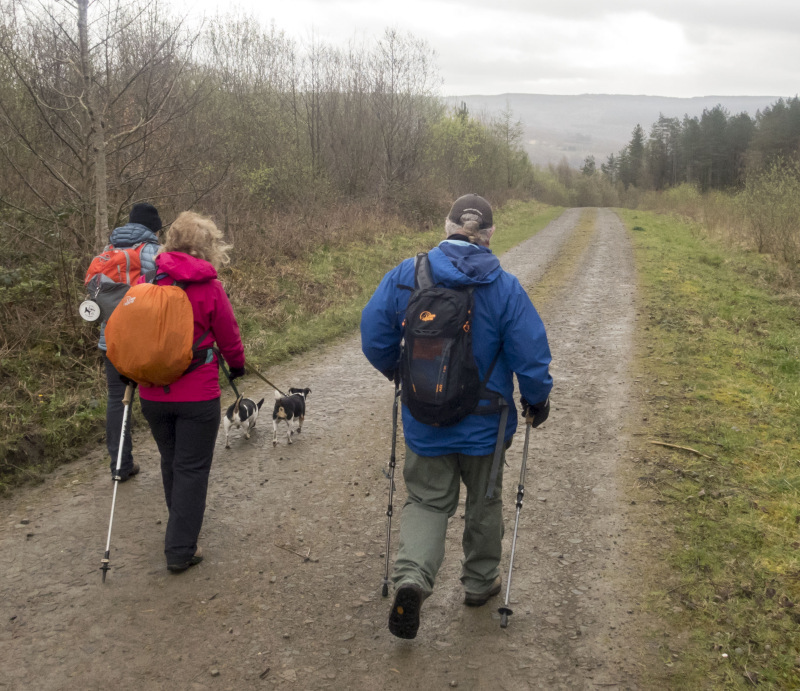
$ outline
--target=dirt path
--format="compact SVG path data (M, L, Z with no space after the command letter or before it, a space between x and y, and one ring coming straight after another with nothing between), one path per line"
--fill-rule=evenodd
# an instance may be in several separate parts
M0 689L260 689L265 688L332 689L562 689L633 688L636 669L628 648L636 633L634 605L626 591L626 506L617 465L625 451L634 310L634 265L627 233L613 211L599 210L590 240L563 285L542 310L554 357L553 411L547 425L531 434L530 465L512 588L512 615L508 629L499 629L498 600L481 609L464 608L459 581L461 512L451 522L447 556L434 595L425 603L420 633L414 641L395 640L386 630L389 602L381 597L387 482L382 472L389 455L392 388L362 357L357 336L320 348L266 374L277 383L312 388L306 425L296 444L271 447L271 394L256 378L243 385L250 397L266 395L265 416L249 442L234 431L231 451L218 439L202 541L207 560L179 577L167 574L161 549L166 516L154 443L140 430L134 445L143 469L138 479L120 486L108 579L102 586L98 569L105 541L112 490L100 451L55 473L45 484L0 502ZM503 265L529 286L539 280L570 238L582 212L570 209L531 240L502 256ZM521 431L510 451L505 486L508 543L503 566L507 564L523 438ZM394 528L399 526L405 489L398 473Z

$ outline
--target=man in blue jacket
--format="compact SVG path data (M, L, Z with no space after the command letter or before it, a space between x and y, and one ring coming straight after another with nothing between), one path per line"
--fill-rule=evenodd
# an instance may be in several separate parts
M402 414L406 451L403 473L408 495L403 511L398 552L392 575L395 597L389 619L389 631L400 638L414 638L418 630L421 604L431 593L444 556L447 522L457 509L461 480L467 488L461 581L465 590L464 604L479 607L501 591L500 567L503 531L501 490L503 460L501 456L493 497L487 500L501 414L471 414L451 426L432 426L416 420L404 404ZM543 322L516 277L504 271L488 246L495 230L490 203L478 195L469 194L456 199L445 222L446 239L427 254L434 282L449 288L473 287L474 311L471 328L474 358L482 381L491 368L486 388L500 394L511 406L502 438L507 448L518 425L513 399L513 373L517 374L523 417L535 427L547 419L552 381L549 371L550 353ZM395 378L400 355L406 307L415 281L415 258L409 258L387 273L361 314L362 350L372 365L391 380Z
M128 223L112 231L108 243L117 249L140 248L141 275L155 269L155 257L160 247L157 234L162 227L162 222L156 208L150 203L138 203L132 207ZM112 477L116 474L116 468L124 409L123 399L126 384L120 379L120 375L106 355L106 343L103 323L98 346L103 353L108 392L106 423L106 440ZM133 461L130 426L128 424L123 442L123 452L120 473L120 481L124 482L138 474L140 470L139 465Z

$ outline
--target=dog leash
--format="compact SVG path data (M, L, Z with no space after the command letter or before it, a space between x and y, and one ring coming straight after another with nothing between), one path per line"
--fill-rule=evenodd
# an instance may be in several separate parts
M274 389L283 396L285 397L288 395L282 391L272 383L250 364L246 362L245 368L253 374L254 374Z
M224 359L218 349L215 348L213 349L217 356L220 365L237 399L241 396L240 395L229 372Z
M237 398L239 397L238 391L225 365L225 361L217 347L213 349L217 356L224 373L230 384ZM257 376L283 396L286 397L287 395L272 383L251 365L246 363L244 368Z

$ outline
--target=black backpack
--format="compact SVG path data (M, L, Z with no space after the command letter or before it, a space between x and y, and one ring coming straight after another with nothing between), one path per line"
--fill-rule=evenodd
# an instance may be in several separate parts
M499 354L494 359L482 382L473 355L471 330L474 304L472 287L455 289L433 284L427 253L419 253L416 258L415 271L415 287L409 299L404 322L404 341L400 366L403 403L415 419L428 425L443 426L453 425L472 413L495 413L499 411L499 405L480 406L480 411L476 410L481 399L500 399L499 394L488 391L485 387Z

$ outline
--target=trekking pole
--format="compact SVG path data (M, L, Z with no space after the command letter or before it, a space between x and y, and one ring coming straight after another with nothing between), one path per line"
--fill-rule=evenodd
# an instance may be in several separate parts
M387 529L385 558L385 571L382 583L382 597L388 597L389 571L391 526L393 511L394 478L396 463L396 448L397 426L398 401L400 394L399 378L395 379L395 389L393 403L393 423L391 453L389 465L390 469L389 476L389 498L386 515L387 515Z
M506 628L508 624L508 618L513 612L509 607L510 590L517 537L520 513L523 503L528 449L531 424L527 422L521 468L516 500L516 516L508 574L504 605L497 609L501 616L501 628Z
M136 386L136 382L128 381L123 398L123 406L124 404L122 427L119 444L115 474L113 477L114 485L113 495L106 547L103 559L101 560L102 582L105 582L107 572L110 567L110 544L117 491L119 483L121 479L120 473L126 429L130 411L133 396Z

